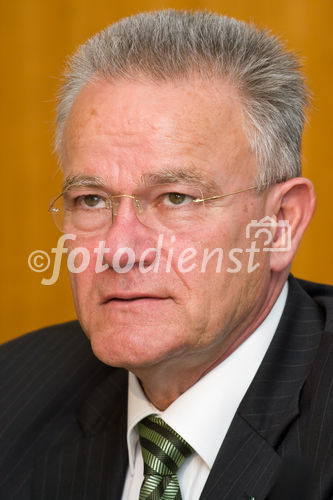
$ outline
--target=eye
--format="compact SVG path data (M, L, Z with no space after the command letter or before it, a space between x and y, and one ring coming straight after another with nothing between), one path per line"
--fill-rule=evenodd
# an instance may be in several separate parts
M98 195L91 194L87 195L84 195L83 198L83 203L89 207L96 207L100 204L105 205L105 200L99 196Z
M170 192L172 193L167 193L163 195L162 204L166 205L167 206L183 206L187 205L191 202L193 201L194 197L182 193L174 192Z
M87 195L82 195L74 199L73 205L77 208L88 209L105 208L106 206L106 199L103 197L99 195L95 194L85 194Z

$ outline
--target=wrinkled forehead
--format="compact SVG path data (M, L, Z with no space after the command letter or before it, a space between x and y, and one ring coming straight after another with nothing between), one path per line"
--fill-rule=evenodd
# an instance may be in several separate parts
M190 82L180 81L154 83L146 81L118 81L110 82L101 80L86 85L79 93L73 105L64 129L63 154L65 173L69 168L71 175L87 173L76 170L79 166L84 169L96 164L119 168L123 165L131 165L140 177L144 173L143 166L150 172L163 168L167 165L171 168L177 164L185 168L193 168L200 171L204 165L219 164L220 168L227 164L231 170L237 162L244 162L251 154L248 138L245 132L243 111L237 89L228 83L196 80Z

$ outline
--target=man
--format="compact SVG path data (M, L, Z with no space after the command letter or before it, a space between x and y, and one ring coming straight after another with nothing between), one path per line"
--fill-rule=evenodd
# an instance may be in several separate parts
M67 255L89 257L89 265L70 276L80 326L75 322L34 333L3 346L2 475L1 498L30 499L248 499L303 498L329 500L333 494L332 429L332 333L333 293L331 287L301 282L288 275L297 247L315 209L315 195L311 182L300 176L300 148L307 94L296 60L271 36L239 21L207 13L169 11L142 14L125 19L101 32L84 44L73 58L60 96L57 119L57 148L64 174L64 189L49 208L57 224L66 235Z

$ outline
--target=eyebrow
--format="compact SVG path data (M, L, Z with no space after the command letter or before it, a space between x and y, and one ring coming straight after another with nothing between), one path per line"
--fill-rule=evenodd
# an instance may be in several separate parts
M143 184L148 187L152 187L157 185L183 183L195 186L203 190L208 194L213 194L218 191L218 187L215 181L203 177L198 169L194 167L184 168L185 167L173 168L168 168L168 167L156 172L148 172L143 174L135 184L139 187ZM64 180L63 187L63 192L67 191L73 187L98 187L107 190L107 186L105 180L98 176L94 176L78 174L69 176Z
M148 186L152 186L162 184L173 184L181 182L195 186L205 190L208 193L217 193L218 187L215 181L203 177L198 169L194 167L184 168L180 167L178 168L165 168L158 172L146 173L141 176L141 180Z
M76 175L71 175L67 177L64 181L63 186L63 192L67 191L73 187L100 187L105 189L106 187L105 181L101 177L78 174Z

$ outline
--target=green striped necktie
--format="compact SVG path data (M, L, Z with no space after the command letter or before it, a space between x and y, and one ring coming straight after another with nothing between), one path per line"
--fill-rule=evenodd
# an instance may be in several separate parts
M192 454L194 450L190 447L186 441L160 418L152 415L151 415L141 421L138 425L141 446L144 463L144 480L141 487L139 500L181 500L180 488L177 476L177 472L183 463L186 457Z

